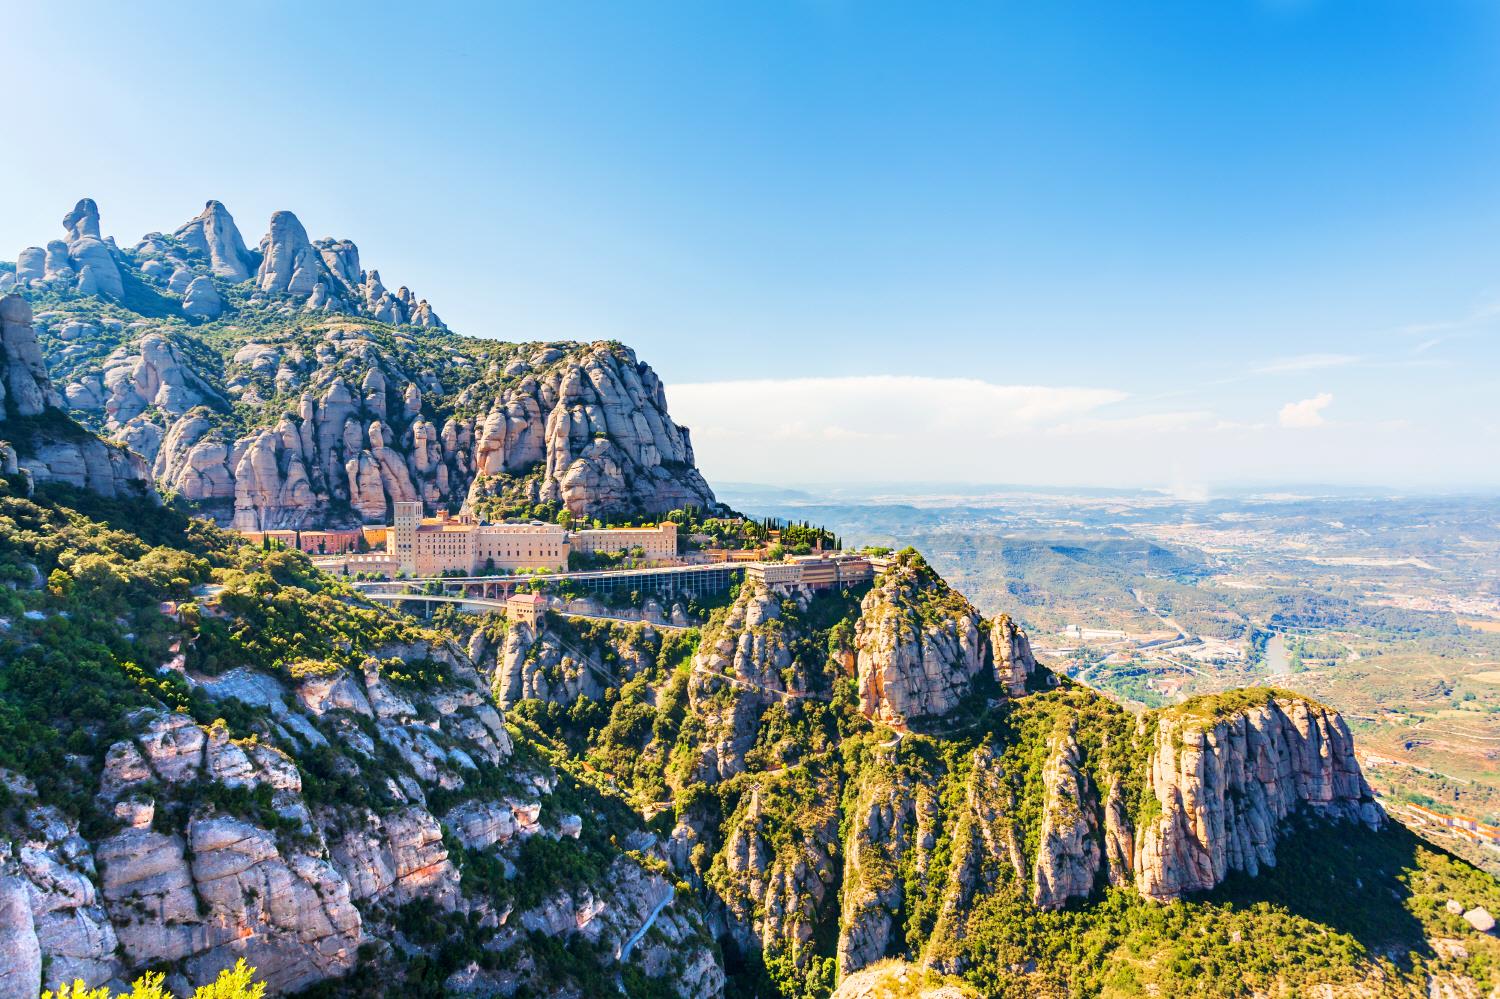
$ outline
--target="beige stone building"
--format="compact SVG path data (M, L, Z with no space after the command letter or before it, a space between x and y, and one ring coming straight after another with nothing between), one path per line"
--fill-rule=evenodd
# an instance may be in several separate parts
M585 530L569 533L559 525L536 522L524 523L480 524L468 515L424 517L422 502L397 502L394 523L386 533L387 552L399 571L409 576L435 576L451 573L473 575L486 572L528 569L566 570L570 551L625 553L640 547L649 561L673 561L677 555L677 525L668 521L654 527Z
M626 528L586 529L572 532L569 536L572 551L587 553L622 553L640 547L645 553L645 558L652 561L675 559L678 553L677 536L677 524L665 521L652 527Z
M506 605L507 619L512 623L524 623L534 628L549 605L545 596L533 593L518 593L508 598Z
M388 550L400 571L412 576L435 576L450 572L472 575L483 571L545 568L558 571L567 567L569 547L566 532L559 525L535 523L515 524L477 524L470 516L423 518L421 502L397 502L395 521L387 535Z

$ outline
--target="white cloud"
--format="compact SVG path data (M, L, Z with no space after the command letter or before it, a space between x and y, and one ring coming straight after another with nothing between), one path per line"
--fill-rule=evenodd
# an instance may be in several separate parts
M826 440L919 438L925 434L952 434L991 438L1050 428L1126 398L1126 393L1110 389L998 385L975 379L880 375L874 376L744 380L679 384L669 388L673 415L681 414L697 438L715 436L777 437L783 439Z
M1002 385L976 379L888 376L738 380L668 385L672 416L691 429L697 461L711 483L752 482L781 485L880 483L954 483L1147 486L1197 498L1215 483L1258 481L1355 481L1397 485L1449 479L1461 454L1494 440L1500 429L1477 421L1467 438L1451 433L1435 438L1417 425L1325 419L1334 394L1326 393L1278 409L1268 399L1259 402L1272 418L1259 421L1207 407L1155 408L1167 401L1108 388ZM1396 450L1410 457L1395 473L1386 458ZM1317 433L1287 434L1285 427L1321 427Z
M1295 429L1317 427L1326 424L1322 411L1334 401L1331 393L1324 392L1305 400L1289 403L1282 407L1278 415L1279 425L1284 428Z
M1271 374L1294 373L1346 366L1357 362L1361 359L1354 355L1330 353L1312 353L1274 360L1253 369L1254 374Z

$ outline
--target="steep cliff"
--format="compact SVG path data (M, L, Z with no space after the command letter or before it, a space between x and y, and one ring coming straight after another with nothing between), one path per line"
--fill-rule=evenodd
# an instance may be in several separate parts
M1444 958L1413 978L1373 951L1314 945L1312 955L1244 970L1222 963L1221 936L1250 953L1281 953L1286 938L1336 931L1281 905L1224 912L1222 899L1286 899L1278 859L1305 872L1310 852L1338 842L1352 852L1326 869L1366 868L1350 904L1383 914L1370 925L1399 926L1438 892L1462 893L1465 911L1487 897L1457 863L1411 859L1399 835L1389 832L1360 777L1341 721L1327 708L1286 692L1266 690L1215 696L1139 717L1037 665L1023 631L1007 616L984 622L913 553L904 553L867 588L813 596L781 594L750 582L702 628L695 651L672 667L639 660L629 668L572 669L546 702L523 694L512 708L555 734L557 744L612 780L657 828L671 828L668 855L676 873L701 894L730 975L767 995L824 996L843 981L865 989L860 972L892 957L968 980L982 995L1093 994L1126 980L1162 994L1295 994L1312 983L1386 982L1371 994L1411 995L1419 981L1465 982L1462 960ZM1423 949L1422 938L1403 930L1375 945ZM546 638L526 635L535 662L554 662ZM1420 884L1420 901L1403 902L1391 884ZM1162 960L1174 945L1201 956L1177 965ZM1490 953L1492 941L1465 937L1464 947ZM1108 961L1130 969L1108 979Z
M1155 816L1137 832L1136 883L1141 893L1154 898L1170 898L1215 887L1233 870L1256 875L1262 866L1274 866L1277 833L1287 816L1300 809L1377 828L1385 821L1354 758L1352 737L1340 716L1324 706L1292 693L1246 691L1192 702L1156 716L1150 771Z
M860 709L874 721L900 729L938 724L958 710L982 710L985 700L1024 694L1036 667L1026 635L1004 614L987 627L976 609L943 580L914 550L897 554L863 602L856 632Z
M688 432L670 419L661 382L629 349L614 343L515 344L455 336L404 287L392 293L360 263L358 248L348 240L312 240L290 212L276 213L258 251L249 251L225 206L211 200L202 213L169 236L152 232L131 250L110 249L109 259L123 277L124 292L108 295L48 268L19 267L15 284L38 305L41 343L67 406L82 422L144 456L157 482L221 523L248 529L339 526L390 521L392 502L419 498L433 510L467 505L485 512L527 512L539 507L595 518L714 506L713 494L696 470ZM97 210L91 207L68 232L97 231ZM57 268L73 259L60 250Z

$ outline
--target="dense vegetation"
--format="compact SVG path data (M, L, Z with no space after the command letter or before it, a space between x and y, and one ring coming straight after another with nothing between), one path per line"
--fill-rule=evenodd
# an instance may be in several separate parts
M795 650L787 687L823 692L827 698L771 703L759 715L743 775L708 780L696 767L712 734L707 721L733 710L735 691L698 686L685 650L662 651L669 661L625 681L599 705L527 709L552 728L559 760L622 794L663 834L680 822L718 832L691 852L692 879L712 905L749 916L744 883L719 849L730 837L753 836L784 871L802 865L817 871L827 886L806 930L759 951L722 941L733 997L825 998L833 988L846 873L845 862L861 809L873 801L899 810L909 797L922 834L891 832L891 841L861 852L860 879L873 892L895 891L896 953L961 977L986 996L1301 995L1317 984L1372 983L1373 994L1410 995L1422 990L1427 972L1465 976L1488 989L1500 943L1467 927L1443 905L1456 898L1465 906L1500 904L1500 885L1457 859L1429 848L1401 829L1377 833L1310 822L1299 825L1278 849L1281 864L1256 879L1235 877L1206 898L1163 906L1101 881L1092 900L1047 913L1032 904L1030 880L991 853L979 874L982 890L967 889L961 871L975 836L974 796L999 815L1027 857L1037 853L1044 810L1043 768L1061 738L1076 740L1083 782L1098 791L1116 784L1139 830L1160 808L1146 785L1150 744L1128 712L1086 688L1067 682L990 710L939 736L912 734L895 741L860 715L847 670L859 593L818 596L804 607L788 600L778 618L748 630ZM935 585L921 557L904 553L899 560L922 580L897 598L919 620L968 611L962 597ZM1171 711L1208 721L1287 692L1262 689L1204 698ZM719 610L701 631L705 648L719 640L725 613ZM1433 951L1428 937L1462 939L1462 948Z

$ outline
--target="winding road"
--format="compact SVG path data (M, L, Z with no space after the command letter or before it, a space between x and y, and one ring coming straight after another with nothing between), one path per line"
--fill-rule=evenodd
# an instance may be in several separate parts
M617 956L618 961L622 964L628 961L631 950L643 937L663 910L675 899L675 886L669 885L667 894L653 909L641 926L621 947Z

